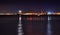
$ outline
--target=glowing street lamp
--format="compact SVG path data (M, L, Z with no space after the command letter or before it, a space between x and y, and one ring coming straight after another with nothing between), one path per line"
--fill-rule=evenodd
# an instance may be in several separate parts
M22 14L22 12L23 11L19 10L18 14Z

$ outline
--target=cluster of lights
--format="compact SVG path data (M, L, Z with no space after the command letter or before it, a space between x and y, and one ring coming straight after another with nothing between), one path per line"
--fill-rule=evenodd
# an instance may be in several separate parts
M17 15L17 13L0 13L0 15Z
M19 9L19 14L22 15L39 15L37 16L44 15L60 15L60 12L53 12L49 11L45 13L46 12L36 13L22 13L21 9L20 11Z
M20 10L19 11L18 13L0 13L0 15L18 15L16 14L23 15L39 15L37 16L44 15L60 15L60 12L49 12L51 11L45 12L37 13L33 12L32 14L32 12L28 13L29 12L25 13Z

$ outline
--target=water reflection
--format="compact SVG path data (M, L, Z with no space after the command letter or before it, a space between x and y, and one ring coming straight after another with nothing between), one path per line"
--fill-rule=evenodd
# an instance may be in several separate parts
M52 33L51 34L52 30L51 32L51 26L50 19L51 21L51 16L48 16L48 20L47 29L47 35L51 35Z

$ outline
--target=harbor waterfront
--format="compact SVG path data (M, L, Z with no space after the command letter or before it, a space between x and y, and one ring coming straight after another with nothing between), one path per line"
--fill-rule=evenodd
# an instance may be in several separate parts
M56 34L60 35L60 29L59 24L60 26L59 22L60 24L60 13L58 12L52 13L48 12L44 13L46 12L35 13L37 12L30 13L32 12L29 13L25 12L27 13L23 13L19 12L21 13L0 13L0 32L1 34L0 35L5 35L3 34L8 35L58 35Z

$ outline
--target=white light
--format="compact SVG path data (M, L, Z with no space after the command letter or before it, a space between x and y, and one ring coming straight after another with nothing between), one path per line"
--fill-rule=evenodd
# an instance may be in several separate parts
M18 27L18 30L22 29L22 27Z
M22 33L22 30L18 30L18 33Z
M21 21L21 17L19 17L20 22Z
M51 35L52 33L51 29L51 25L50 20L51 20L51 16L48 16L48 21L47 28L48 26L47 31L47 35Z
M19 12L22 12L20 9Z
M18 26L22 26L22 24L18 24Z
M18 33L18 35L23 35L23 33Z
M51 20L51 17L48 17L48 20Z
M50 10L47 14L49 15L54 14L54 12L50 12Z
M48 14L52 14L52 12L48 12Z

